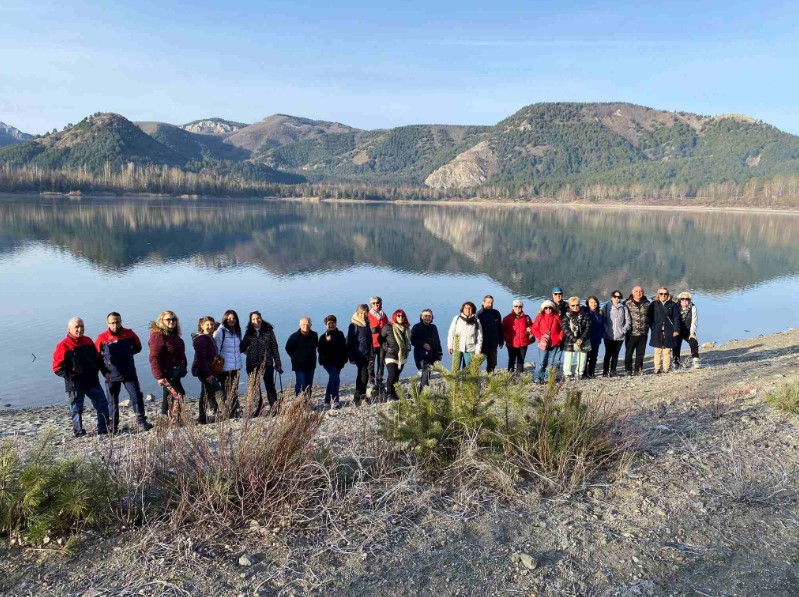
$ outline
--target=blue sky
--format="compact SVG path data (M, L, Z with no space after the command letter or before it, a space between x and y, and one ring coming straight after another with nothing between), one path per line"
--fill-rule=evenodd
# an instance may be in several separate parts
M626 101L661 109L711 114L744 113L799 135L799 114L795 99L799 94L799 4L786 2L665 2L648 8L646 2L420 1L393 2L208 2L142 1L130 2L3 0L0 4L0 120L28 132L40 133L99 111L116 111L133 120L157 120L179 124L210 115L252 123L276 112L336 121L363 128L380 128L417 123L493 124L528 104L549 101Z

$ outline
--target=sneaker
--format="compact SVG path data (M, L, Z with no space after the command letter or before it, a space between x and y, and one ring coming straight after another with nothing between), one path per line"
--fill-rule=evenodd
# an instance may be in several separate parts
M692 368L695 369L699 369L700 367L700 359L698 358L693 358L692 361Z
M78 438L83 437L87 435L87 432L84 430L79 431L81 432L75 432L75 437Z
M339 399L335 399L333 403L333 408L337 410L341 408L342 406L342 405Z
M138 423L138 427L139 431L141 431L145 432L150 430L154 427L153 426L152 424L146 421L144 421Z

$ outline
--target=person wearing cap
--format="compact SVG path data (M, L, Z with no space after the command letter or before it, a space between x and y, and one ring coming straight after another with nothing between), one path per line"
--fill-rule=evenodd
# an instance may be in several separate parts
M603 376L606 377L615 375L618 362L618 356L627 334L630 330L631 324L630 314L626 306L622 301L623 296L620 290L614 290L611 294L611 299L605 304L604 311L605 320L604 325L604 338L605 354L603 362Z
M482 351L485 356L487 373L492 373L496 368L498 357L498 349L504 345L504 338L501 312L493 308L494 300L492 295L486 295L483 300L482 306L477 313L477 317L481 324L483 335Z
M658 291L657 299L652 301L648 310L648 318L651 331L649 345L654 348L654 358L653 358L655 373L668 373L670 369L672 350L677 343L679 336L679 306L672 298L669 291L666 287L661 287Z
M523 372L524 364L527 348L531 342L533 321L523 310L523 302L517 298L512 304L512 312L507 315L502 321L502 327L505 343L507 347L509 359L508 366L508 371L519 373Z
M563 339L563 334L560 315L555 304L549 300L545 300L541 305L539 312L533 323L532 333L538 343L538 360L534 375L535 383L544 384L548 368L557 368L557 361L560 351L560 346Z
M555 286L552 290L552 302L554 303L555 309L558 313L562 319L567 314L568 310L568 303L565 301L563 301L563 292L560 286Z
M579 297L573 296L568 299L568 312L561 322L564 336L563 347L563 373L564 379L577 379L581 378L585 370L588 354L591 349L591 320L589 316L581 307Z
M698 314L696 306L692 301L692 296L690 292L685 291L678 294L679 310L679 336L675 338L675 345L673 349L673 363L676 369L681 366L680 362L681 346L684 339L688 343L691 351L693 369L697 369L700 365L698 339L697 341Z

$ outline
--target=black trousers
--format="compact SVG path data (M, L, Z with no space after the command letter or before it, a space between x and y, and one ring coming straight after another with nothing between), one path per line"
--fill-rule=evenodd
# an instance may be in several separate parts
M605 338L604 340L605 352L603 364L603 375L615 374L618 362L618 358L621 348L624 343L624 340L616 340Z
M370 362L366 360L356 362L357 371L355 387L355 393L354 398L358 400L362 399L366 392L370 377Z
M278 399L274 379L274 366L265 366L263 370L263 380L266 391L268 404L270 409L274 406ZM263 409L263 396L259 378L257 388L257 403L251 413L252 418L260 415ZM254 379L249 383L255 383ZM257 372L253 372L250 374L254 374Z
M492 348L483 346L482 352L485 356L486 368L487 372L491 373L496 369L498 358L498 349L496 346Z
M508 354L509 358L508 367L508 371L522 373L527 350L527 346L515 348L508 345Z
M215 415L227 415L230 411L225 408L225 393L218 379L214 379L210 384L207 380L201 380L201 391L199 403L199 407L198 422L202 424L207 423L207 414L208 408L210 405L211 412Z
M672 351L673 357L673 361L678 364L680 360L682 342L685 341L689 344L692 358L699 358L699 350L698 339L690 337L690 332L681 332L680 336L675 339L675 346ZM111 408L109 404L109 410Z
M383 380L385 368L385 353L382 347L378 348L375 348L368 362L368 377L369 383L374 385L376 381L381 383Z
M227 406L227 411L230 417L237 417L239 414L239 408L238 389L240 377L240 369L224 371L217 377L224 392Z
M389 399L398 400L398 396L394 386L399 380L400 375L405 365L401 366L397 363L386 363L387 374L387 379L386 383L387 387L387 392Z
M631 335L627 336L625 344L625 368L628 374L640 372L643 367L643 363L647 342L647 334L636 336ZM635 351L635 366L633 369L633 354Z
M114 431L118 430L119 423L119 398L123 384L129 397L138 422L140 424L144 423L146 419L143 396L138 379L134 377L128 380L112 381L107 384L110 399L108 404L110 428Z
M591 378L595 377L597 359L600 346L598 342L596 344L592 343L591 348L587 356L586 375Z

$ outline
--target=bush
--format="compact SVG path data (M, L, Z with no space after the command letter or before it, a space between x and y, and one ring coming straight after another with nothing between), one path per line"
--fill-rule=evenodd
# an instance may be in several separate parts
M542 397L532 398L530 392L530 378L504 372L480 376L480 361L478 357L464 371L448 371L439 365L435 368L444 376L444 390L426 389L421 394L415 386L410 395L400 392L400 399L389 413L381 415L381 433L389 440L408 449L429 472L444 473L443 478L450 478L448 467L455 467L459 479L469 478L471 471L507 493L510 484L521 478L542 480L550 487L575 486L599 469L607 467L627 452L632 443L620 417L609 404L600 399L585 400L581 391L570 387L563 395L563 386L556 382L556 370L552 369Z
M52 539L73 535L85 525L111 520L112 509L118 495L113 480L99 463L82 461L76 458L58 458L55 453L50 436L46 436L38 448L20 455L10 442L4 444L0 450L0 531L21 544L44 545Z
M786 384L767 394L765 398L766 402L778 409L795 414L799 414L799 381L794 383Z

